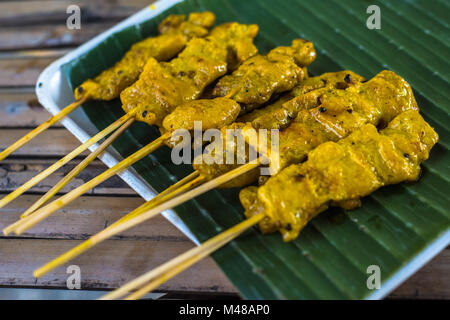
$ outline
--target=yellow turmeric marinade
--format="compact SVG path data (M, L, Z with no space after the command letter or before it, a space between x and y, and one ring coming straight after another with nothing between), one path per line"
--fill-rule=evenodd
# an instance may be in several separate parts
M360 206L360 198L368 195L380 187L405 181L416 181L420 171L420 164L428 158L430 149L438 142L438 135L423 119L417 110L408 110L395 117L380 133L373 124L367 124L338 142L327 142L322 144L308 154L308 160L301 164L295 164L287 167L271 178L263 186L246 188L239 194L247 217L263 212L268 216L259 224L264 233L280 231L285 242L295 239L303 227L313 218L331 205L352 209Z
M145 65L149 58L153 58L159 61L164 61L173 57L181 51L185 46L188 40L195 37L205 37L208 33L208 28L214 24L215 16L212 12L205 12L201 13L192 13L187 17L184 15L169 15L159 26L160 35L153 37L147 38L135 44L125 53L124 57L113 66L104 71L93 79L89 79L75 89L75 96L76 100L86 97L96 100L111 100L117 98L122 90L129 86L137 80Z

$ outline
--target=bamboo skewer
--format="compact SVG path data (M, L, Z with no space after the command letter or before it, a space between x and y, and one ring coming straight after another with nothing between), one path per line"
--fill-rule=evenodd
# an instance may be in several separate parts
M116 290L111 292L100 298L101 300L116 299L141 286L150 281L152 281L139 290L127 297L127 299L136 299L141 297L164 282L175 276L229 242L260 221L266 216L263 212L240 223L212 238L208 240L199 246L192 249L169 261L149 272L135 279Z
M137 216L153 207L178 195L200 184L204 180L202 176L198 176L198 172L194 172L194 173L186 177L159 194L154 198L126 215L108 227L77 246L44 265L40 268L34 271L34 275L37 279L55 268L63 264L81 254L94 246L107 239L107 238L102 235L109 230L124 222Z
M36 128L31 131L14 143L0 153L0 161L4 160L4 159L27 143L51 126L65 117L81 105L87 100L87 97L84 98L76 101L70 104L58 113L47 120Z
M38 209L56 194L86 167L90 163L98 156L119 136L134 122L134 118L130 119L122 126L116 131L106 140L92 153L81 162L52 188L43 196L21 215L21 219L5 228L3 232L6 236L13 231L19 226L24 223L26 217L33 213L34 211Z
M16 229L16 233L19 235L50 215L76 199L94 187L130 166L163 145L164 141L171 135L171 131L166 133L133 154L86 183L47 205L39 209L32 215L26 218L27 220Z
M182 262L177 265L150 282L135 292L124 298L124 300L134 300L139 299L144 296L149 292L156 288L185 270L197 262L198 262L231 241L235 237L229 237L219 242L215 245L205 250L191 258L187 258Z
M118 223L113 227L104 230L100 233L94 236L96 241L102 241L139 224L155 216L161 212L172 208L185 202L210 190L215 188L224 183L233 179L238 176L259 166L262 158L258 158L219 177L209 181L194 189L186 192L178 196L138 214L132 217ZM19 228L17 228L16 233L19 234ZM202 179L202 176L198 177ZM24 230L20 230L21 233Z
M199 185L205 181L204 177L198 175L198 172L194 172L194 173L184 178L178 182L162 192L146 203L145 203L140 207L140 210L134 210L126 215L110 226L110 227L114 227L143 213L155 206L160 204L195 187ZM193 179L192 178L193 175L197 175L197 177Z
M21 218L24 218L39 208L55 195L75 177L94 160L106 150L120 135L134 123L135 119L131 118L102 143L95 151L90 154L72 170L52 188L43 196L21 215Z
M66 164L71 160L77 156L121 126L131 118L134 116L134 113L127 113L119 119L97 134L75 149L67 155L40 173L6 196L0 200L0 208L4 207L7 204L28 190L35 185L60 168Z

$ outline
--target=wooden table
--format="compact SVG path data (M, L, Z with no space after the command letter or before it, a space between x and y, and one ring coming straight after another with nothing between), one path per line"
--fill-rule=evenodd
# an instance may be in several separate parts
M0 287L43 288L66 288L66 266L72 264L80 266L82 278L82 290L101 290L114 288L192 247L192 243L179 231L162 217L158 217L99 245L66 265L37 280L32 275L33 270L119 219L123 215L143 203L142 199L118 177L113 177L20 237L0 237ZM85 1L4 1L0 3L0 135L0 151L50 116L37 102L34 87L38 75L50 62L148 4L145 0ZM8 158L0 163L0 193L7 194L77 146L79 142L63 127L56 125ZM236 290L210 258L205 260L163 285L161 291L180 294L182 298L196 296L211 297L236 295ZM448 248L391 294L389 298L450 298L450 248ZM7 226L81 160L81 156L45 180L4 208L0 209L0 228ZM66 193L104 171L105 167L100 161L96 161L61 191ZM67 6L74 3L81 7L83 20L81 30L68 30L65 23Z

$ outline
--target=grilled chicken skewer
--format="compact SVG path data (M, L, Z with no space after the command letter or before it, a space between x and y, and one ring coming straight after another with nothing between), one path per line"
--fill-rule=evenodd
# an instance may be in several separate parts
M71 104L0 153L0 161L4 159L55 123L61 120L81 105L86 101L91 99L104 100L110 100L116 98L124 88L132 84L137 78L142 70L146 61L151 57L161 61L167 60L173 57L184 48L188 39L192 37L197 37L204 36L208 33L207 29L214 23L215 17L213 13L209 12L190 14L188 18L182 15L172 15L165 19L159 27L161 35L154 37L148 38L135 44L116 65L106 70L92 80L88 80L75 90L76 101ZM87 145L83 151L79 151L79 154L111 132L109 132L97 139L98 140Z
M280 162L283 166L303 161L308 151L324 141L331 140L339 140L341 136L337 135L331 135L330 122L322 120L321 125L311 118L311 114L317 114L321 106L313 107L321 99L332 110L325 93L332 96L342 97L340 101L333 100L335 114L330 114L330 118L334 120L336 124L346 123L348 133L368 122L377 125L389 120L402 111L412 109L417 111L417 106L411 89L407 83L400 77L391 72L384 71L366 83L361 83L363 78L351 72L345 71L337 73L332 73L305 80L303 84L288 94L289 97L299 92L304 93L286 103L281 103L289 98L285 97L278 102L263 109L257 110L241 118L251 121L256 128L262 128L262 123L266 123L267 127L274 127L280 125L286 126L287 120L275 115L286 108L301 101L303 108L291 126L280 132L280 152L284 158ZM148 202L135 210L82 244L47 264L35 272L35 276L41 276L55 267L65 262L105 239L139 223L139 217L147 211L153 209L144 219L148 219L158 213L156 206L161 204L166 198ZM199 171L194 181L187 185L183 192L198 184L215 178L236 167L236 165L209 165L203 164L204 168ZM235 187L244 186L252 182L259 176L258 163L252 162L249 170L243 169L247 173L222 183L221 187ZM322 136L322 139L311 139L311 136ZM327 88L322 84L326 78ZM349 104L349 99L357 102ZM323 98L317 100L318 95ZM268 121L272 115L272 121ZM128 224L125 228L122 224Z
M216 98L191 101L181 105L180 92L186 91L185 100L189 100L192 95L192 89L186 86L180 88L177 92L171 89L176 81L169 82L158 74L158 68L150 69L151 61L147 64L139 80L131 87L121 93L124 109L131 108L145 122L158 125L162 124L162 130L167 130L162 136L115 166L102 174L43 208L37 210L33 216L16 228L16 232L22 232L72 201L100 183L131 165L161 146L165 143L169 143L173 130L182 129L193 130L195 120L202 121L205 130L209 128L218 128L233 122L241 111L241 105L234 100L230 95L236 96L242 101L250 102L253 108L259 101L267 101L274 94L282 90L289 90L304 78L303 63L311 63L315 57L315 52L311 43L300 39L294 40L291 47L278 47L265 56L257 56L249 59L230 76L231 81L242 84L236 87L241 89L230 89L228 96ZM188 68L195 62L203 64L207 58L191 57L188 53L183 67ZM266 82L270 90L264 89L264 92L252 91L244 87L252 88L262 82ZM215 28L207 39L195 39L191 41L203 40L207 45L211 44L215 45L213 41L207 41L214 34ZM220 60L209 52L201 51L215 63ZM159 89L171 94L162 99L163 95L158 94ZM199 75L200 80L194 76L195 84L202 79L206 83L204 75ZM261 65L251 64L256 59L265 63ZM147 92L133 90L137 88L146 87ZM155 96L164 102L155 104ZM180 107L168 108L176 103L180 103ZM189 69L180 76L184 78ZM179 58L184 58L185 49ZM221 80L216 87L221 88ZM242 69L246 70L243 74L239 73ZM228 81L226 85L230 84L230 79L225 77ZM209 116L216 113L215 117Z
M309 221L330 206L340 206L351 210L361 205L360 199L370 194L381 187L406 181L416 181L419 175L421 163L428 158L430 150L438 142L438 135L423 119L417 110L407 110L396 117L379 133L374 125L366 124L338 142L327 142L320 145L308 154L308 160L303 163L290 165L268 180L263 186L241 191L240 197L248 219L191 250L134 280L115 291L106 295L101 299L112 299L119 298L129 292L142 287L125 299L138 299L150 291L226 244L257 223L264 233L280 230L284 241L290 241L296 238L301 230Z
M172 110L179 104L198 98L205 88L219 77L225 74L227 70L227 64L237 63L250 57L258 52L252 42L258 31L258 27L254 25L246 25L235 23L227 23L215 27L207 38L194 38L189 41L185 48L177 57L169 62L159 62L153 58L149 58L138 80L133 85L122 91L120 95L126 115L97 135L104 134L105 130L111 132L111 126L117 128L120 124L132 122L136 120L145 122L149 124L154 124L163 120L156 117L163 113ZM0 200L0 208L5 205L27 190L73 158L75 151L74 151L5 197ZM160 145L160 140L141 149L141 158Z

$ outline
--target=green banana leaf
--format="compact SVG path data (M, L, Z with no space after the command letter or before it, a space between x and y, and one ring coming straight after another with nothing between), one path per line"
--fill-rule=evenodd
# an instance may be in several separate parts
M309 224L295 241L283 243L279 234L263 235L254 227L235 241L213 254L213 258L245 298L262 299L356 299L377 297L375 291L367 289L368 265L378 265L381 271L382 287L415 263L420 263L420 255L439 238L449 243L450 217L448 194L449 186L450 134L448 128L450 92L449 88L450 70L450 4L444 0L378 1L350 1L334 0L318 1L286 0L282 1L264 0L185 0L153 19L117 32L92 50L67 64L63 68L72 88L116 62L133 43L156 33L157 24L168 14L210 10L217 14L217 23L232 21L259 24L260 30L256 43L262 53L278 45L289 45L292 39L300 37L313 41L319 54L309 70L312 75L349 68L369 79L383 69L390 69L402 76L412 85L423 115L440 135L439 144L434 147L429 160L424 163L420 180L413 184L402 184L381 189L363 200L363 207L353 211L330 209L320 215ZM238 199L238 189L215 190L177 207L175 211L201 242L243 220L243 210ZM170 159L170 150L165 147L135 164L134 169L159 192L193 171L190 165L174 165ZM114 147L124 158L159 136L157 129L141 123L136 123L114 143ZM89 102L82 106L99 131L122 115L119 100L108 102ZM366 26L368 5L378 5L381 11L381 29L369 30Z

